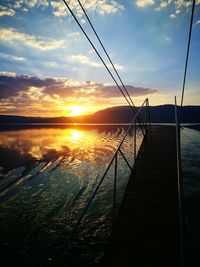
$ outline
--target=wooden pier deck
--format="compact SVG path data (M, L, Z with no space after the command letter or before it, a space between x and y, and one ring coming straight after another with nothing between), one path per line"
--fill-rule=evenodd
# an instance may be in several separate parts
M176 157L176 144L175 127L171 126L152 126L151 132L149 131L142 145L128 184L113 232L112 239L104 259L102 266L122 266L127 267L131 266L138 267L147 267L180 266L180 234L179 219L178 196L178 187Z

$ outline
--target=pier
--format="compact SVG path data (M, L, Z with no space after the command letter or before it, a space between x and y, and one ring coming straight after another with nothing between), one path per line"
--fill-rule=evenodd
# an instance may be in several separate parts
M178 190L177 160L176 147L176 128L173 126L152 126L150 130L147 132L134 165L124 197L113 229L113 233L103 261L102 266L133 266L137 267L176 266L181 266L180 239L180 222Z

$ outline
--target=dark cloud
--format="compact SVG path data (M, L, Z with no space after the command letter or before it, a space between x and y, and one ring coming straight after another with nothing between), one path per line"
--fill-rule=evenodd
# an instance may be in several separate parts
M30 77L28 76L15 76L17 77L9 76L0 76L0 98L7 98L15 96L17 96L20 91L26 91L30 86L34 86L41 87L41 80L32 76L30 80Z
M57 89L58 90L62 89L64 83L53 78L49 78L43 79L37 77L33 77L22 75L20 76L0 76L0 98L4 98L5 99L11 97L17 96L20 92L26 92L31 86L40 88L44 87L48 94L48 90L52 91Z
M97 96L109 98L114 97L118 97L122 96L122 94L119 89L115 86L105 86L98 88L98 89L96 93ZM159 92L155 89L153 89L141 87L137 87L129 85L126 85L126 88L130 95L134 97L143 96L150 94L153 94Z
M17 96L20 92L24 92L28 91L30 87L43 88L43 93L50 96L58 95L61 97L74 97L72 96L81 97L85 97L94 96L98 98L104 98L121 97L122 95L118 88L115 86L106 86L102 83L95 83L88 81L84 83L80 84L80 83L72 80L61 78L45 78L43 79L38 77L22 76L8 76L2 75L0 78L0 99L6 99ZM143 96L150 94L154 94L158 91L155 89L139 87L135 87L128 84L126 87L132 97Z

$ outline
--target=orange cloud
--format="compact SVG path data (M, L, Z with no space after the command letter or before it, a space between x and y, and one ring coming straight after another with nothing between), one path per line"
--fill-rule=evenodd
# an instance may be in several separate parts
M5 114L25 114L31 116L74 116L83 113L88 114L109 106L120 105L125 104L125 101L117 87L113 85L89 81L85 82L80 82L72 79L62 78L41 78L22 75L20 76L11 74L7 75L0 75L0 81L1 89L0 94L1 102L0 113ZM154 94L158 92L156 89L137 87L129 85L128 84L127 89L132 97L141 97L143 98L147 95Z

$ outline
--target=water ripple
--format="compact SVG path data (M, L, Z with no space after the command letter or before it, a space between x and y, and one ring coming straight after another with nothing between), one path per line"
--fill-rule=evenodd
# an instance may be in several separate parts
M8 159L12 156L12 162L1 163L0 195L0 214L1 226L0 230L1 246L14 247L19 258L34 252L38 246L43 250L48 247L53 247L65 256L70 243L66 241L74 227L80 215L103 174L122 138L127 127L117 126L94 126L79 129L75 128L53 128L5 131L0 133L3 141L0 145ZM110 232L114 167L112 166L110 170L80 227L79 238L83 243L85 255L90 249L90 245L94 245L94 239L98 237L102 240L108 236ZM117 202L120 203L130 173L122 159L119 164L117 190ZM128 159L132 161L133 141L130 134L122 148ZM96 258L100 257L98 249L94 254ZM47 256L51 258L52 254Z

